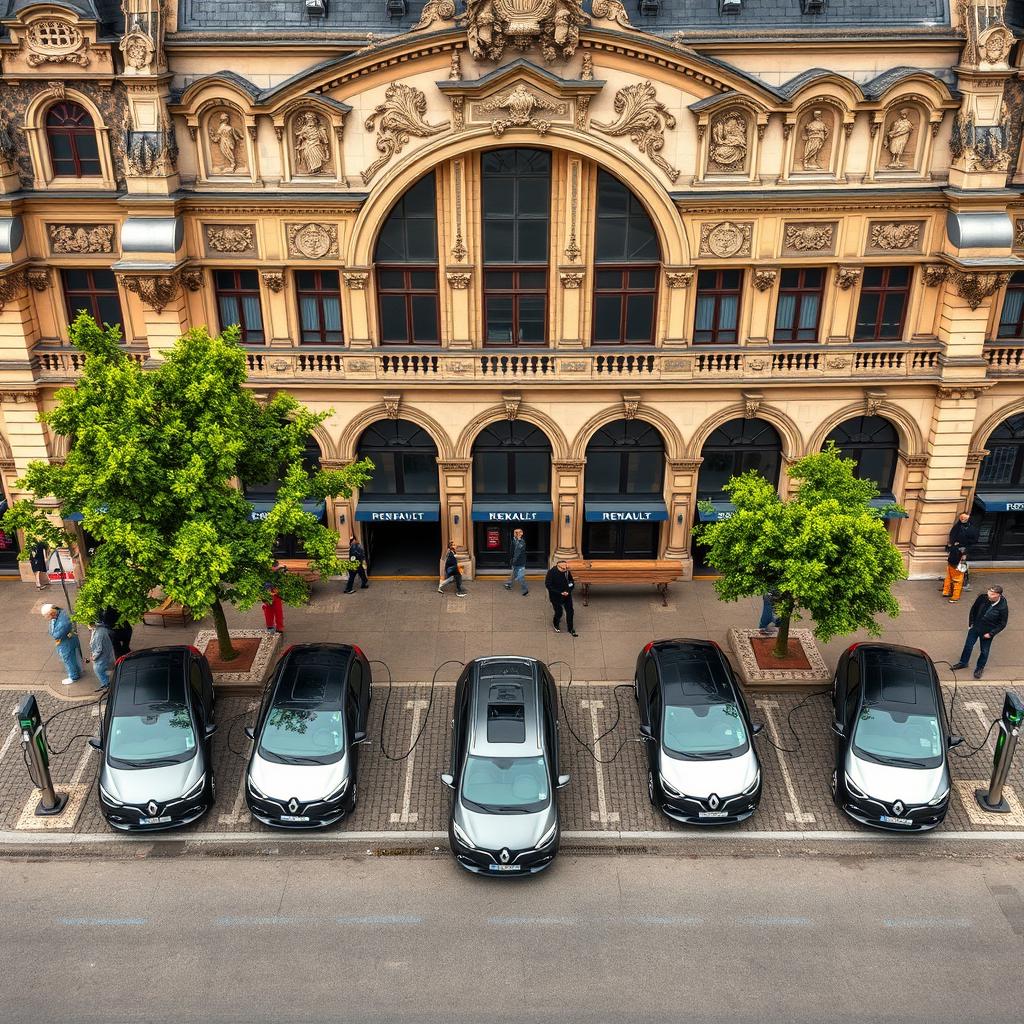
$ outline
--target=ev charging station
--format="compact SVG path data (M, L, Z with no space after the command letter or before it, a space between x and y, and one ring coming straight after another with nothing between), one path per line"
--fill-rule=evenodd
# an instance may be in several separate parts
M1001 718L999 722L989 788L986 790L978 788L975 792L976 801L983 810L994 813L1010 813L1011 808L1003 796L1003 791L1008 775L1024 719L1024 705L1014 692L1006 691Z
M35 816L51 816L59 814L64 808L68 799L66 794L55 793L49 770L49 755L42 721L35 696L28 693L23 700L17 713L21 730L21 742L30 763L32 780L40 791L41 798L35 810Z

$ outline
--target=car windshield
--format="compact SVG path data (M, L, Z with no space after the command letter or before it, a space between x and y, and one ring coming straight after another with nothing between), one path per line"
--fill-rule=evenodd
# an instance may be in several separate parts
M462 784L462 799L473 809L494 813L524 813L542 810L549 803L550 782L544 757L508 758L496 758L469 756L466 761Z
M738 756L748 749L747 733L739 707L734 703L698 703L686 706L669 704L665 707L662 744L669 754L686 759L718 759Z
M857 755L879 763L918 768L933 768L942 765L942 736L938 717L928 714L910 714L877 706L865 706L859 715L853 738L854 750Z
M290 764L329 764L339 761L345 752L345 734L342 710L308 710L280 707L272 707L268 715L260 739L259 753L268 760Z
M139 709L142 713L130 715L114 715L111 721L108 743L108 755L114 767L143 768L181 763L193 758L196 746L196 736L188 708L182 705L161 704Z

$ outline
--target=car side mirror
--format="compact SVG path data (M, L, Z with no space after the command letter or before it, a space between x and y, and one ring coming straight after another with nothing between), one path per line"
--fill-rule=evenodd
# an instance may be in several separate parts
M959 735L950 735L948 742L948 747L952 748L960 746L964 741L964 737Z
M367 732L359 730L354 733L353 738L353 744L359 744L366 743L368 740Z
M454 789L454 778L452 774L448 773L442 773L440 776L441 781L448 789Z
M558 776L557 781L557 788L560 789L565 788L569 783L571 778L569 774L563 774Z
M653 739L653 731L651 726L642 724L639 726L640 735L646 739Z
M103 743L101 737L95 736L88 739L89 746L98 751L103 751Z
M250 740L254 740L255 736L255 732L254 727L246 727L244 730L245 734Z
M831 729L834 735L840 738L843 738L845 734L843 726L837 721L833 720L831 724Z
M205 737L208 739L212 737L218 730L218 726L216 724L206 725L205 732Z
M751 731L754 736L759 735L763 730L765 726L761 723L752 723L751 727Z

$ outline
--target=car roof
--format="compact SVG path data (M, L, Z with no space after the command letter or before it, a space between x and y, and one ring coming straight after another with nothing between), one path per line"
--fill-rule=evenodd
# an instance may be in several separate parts
M899 712L919 714L936 714L938 710L938 695L931 661L923 651L894 645L867 644L858 649L863 671L864 704Z
M473 663L469 684L473 688L470 696L469 753L476 756L507 757L543 756L541 696L539 662L533 658L492 657L478 659Z
M343 705L348 675L346 670L352 655L352 646L343 644L305 644L291 646L281 659L271 700L272 706L302 709L339 710Z
M150 709L155 705L168 704L183 705L187 703L188 691L184 669L189 647L165 647L137 652L123 659L117 667L112 704L113 714L135 714L140 709Z
M665 704L678 706L691 706L735 701L736 695L730 674L717 646L709 641L681 639L658 642L652 646L651 652L657 660Z

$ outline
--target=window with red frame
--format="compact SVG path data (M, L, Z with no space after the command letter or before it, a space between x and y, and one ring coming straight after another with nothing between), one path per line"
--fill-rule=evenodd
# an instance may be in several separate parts
M266 341L262 317L258 272L254 270L217 270L214 274L216 297L221 331L236 323L240 328L242 342L248 344L261 344Z
M339 276L337 271L302 270L295 273L300 325L300 339L302 344L340 344L343 339L341 317Z
M998 338L1024 338L1024 272L1019 271L1012 274L1005 293L998 329Z
M911 268L906 266L864 268L854 336L855 341L897 341L902 339L905 316L909 298L911 279Z
M782 343L815 342L817 338L825 275L823 268L788 268L781 271L779 295L773 341Z
M738 342L738 317L743 279L743 271L738 269L721 270L702 270L698 272L694 344L732 344Z
M92 117L81 105L66 100L51 107L46 116L46 135L50 154L52 171L55 177L85 177L100 176L101 171L96 130Z
M73 321L80 311L86 311L98 324L122 325L123 321L117 284L113 271L105 269L67 269L61 271L68 321Z

